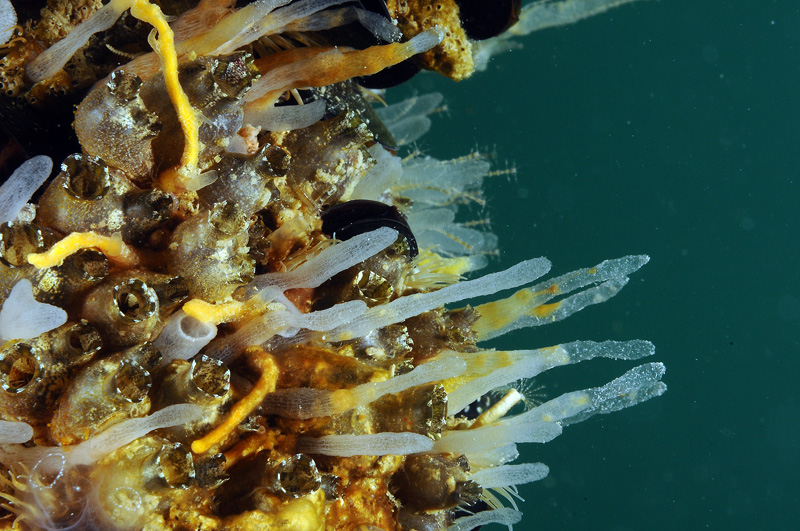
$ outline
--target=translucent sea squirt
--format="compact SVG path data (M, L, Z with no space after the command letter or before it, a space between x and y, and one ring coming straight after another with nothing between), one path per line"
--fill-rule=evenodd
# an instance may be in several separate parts
M664 393L662 363L641 364L605 385L567 393L516 414L523 396L514 383L552 368L597 358L638 360L655 353L649 341L577 341L532 350L497 351L485 343L514 329L552 323L614 296L649 259L641 254L623 257L547 279L551 262L535 257L500 272L478 275L498 246L497 237L459 218L458 205L482 199L481 186L490 164L478 153L451 161L396 155L426 131L442 96L429 94L381 108L371 87L398 84L423 68L459 79L469 75L513 36L579 19L626 2L540 2L527 6L449 1L354 3L332 0L180 1L92 0L67 17L60 2L7 33L0 61L0 79L7 88L0 113L25 161L0 188L0 453L2 524L26 529L463 530L494 522L512 525L523 518L509 492L549 473L542 463L515 463L518 443L548 443L570 424L633 405ZM70 130L53 109L71 108L75 99L73 153L63 157L20 127ZM12 2L1 0L0 19L16 24ZM472 307L470 300L486 295L495 300Z

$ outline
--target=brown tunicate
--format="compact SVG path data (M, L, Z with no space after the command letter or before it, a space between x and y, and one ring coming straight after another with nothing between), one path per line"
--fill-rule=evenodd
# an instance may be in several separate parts
M73 154L66 158L61 165L61 171L45 191L40 201L36 219L38 223L62 233L93 231L106 235L120 231L124 224L123 195L135 188L132 183L118 171L112 171L102 159L92 156Z
M481 497L482 489L478 484L467 479L469 468L466 458L442 454L438 455L417 454L408 456L400 472L392 479L392 490L404 506L423 511L430 511L450 508L460 505L468 505L475 502Z
M445 426L447 417L447 397L443 386L439 384L427 384L406 390L400 393L386 395L368 406L373 412L376 427L378 432L413 432L436 438L440 436Z
M102 342L96 329L85 322L70 322L30 340L18 341L5 346L0 353L0 410L5 415L38 425L48 420L59 397L67 386L72 375L81 367L87 364L101 348Z
M424 313L406 320L414 347L412 354L415 360L427 359L443 349L448 349L468 352L476 350L476 337L471 328L478 316L474 309L468 306L467 308L450 311L439 309Z
M168 269L171 274L178 275L186 279L191 296L213 302L226 298L239 286L251 281L255 272L255 262L248 254L248 240L247 219L242 212L234 203L222 202L214 205L210 211L202 212L186 220L174 231L169 249Z
M49 436L54 443L63 445L74 444L87 439L109 426L127 418L144 416L149 412L151 404L148 394L152 384L150 372L160 362L160 355L151 344L145 343L96 361L82 369L74 378L68 390L60 398L49 426Z
M228 472L237 478L237 482L228 482L219 490L218 500L224 503L226 512L231 509L237 512L244 510L256 510L269 511L273 510L286 500L305 496L319 489L322 483L322 476L314 459L304 454L297 454L275 459L262 452L251 458L238 463Z
M150 234L165 224L171 218L173 206L173 198L168 194L157 189L139 190L130 192L123 197L123 208L125 223L121 231L123 239L126 243L142 243L146 242Z
M290 131L286 133L271 133L266 136L267 141L282 147L292 154L292 163L286 177L287 186L297 195L313 200L320 206L347 200L358 181L365 172L374 165L374 160L364 146L373 140L373 136L366 125L355 112L346 111L328 120L318 122L306 128Z
M82 249L65 258L62 264L54 267L41 269L35 271L33 282L33 289L34 297L40 302L55 305L66 309L71 318L79 318L83 295L91 288L106 278L110 270L110 264L107 258L100 252L93 249Z
M209 207L220 201L228 201L237 205L247 217L266 207L271 198L273 189L272 178L285 175L288 169L289 155L284 149L267 143L255 155L246 157L228 154L213 168L218 173L217 181L197 191L199 198Z
M176 403L192 403L204 407L204 417L196 421L166 429L172 439L188 443L201 436L225 414L233 400L233 393L230 387L230 369L218 360L200 355L191 361L181 360L173 360L165 369L162 382L154 399L155 407L160 408Z
M42 231L36 224L29 222L24 222L20 223L3 223L0 227L0 261L4 266L14 268L25 267L29 267L27 260L27 255L31 253L38 253L43 251L45 247L44 237Z
M142 81L138 76L120 70L111 74L110 78L107 82L98 84L79 105L75 115L75 130L85 152L103 159L110 165L120 169L135 177L140 184L148 182L154 171L154 160L151 142L156 136L161 128L157 116L146 108L140 96Z
M155 290L138 277L135 271L111 275L89 292L83 304L81 315L101 330L105 344L111 349L124 348L152 338L159 323L159 300Z
M162 446L148 457L142 467L142 475L145 479L145 488L153 493L165 488L170 489L176 488L181 489L186 489L193 483L195 476L192 454L186 446L180 443L164 440Z

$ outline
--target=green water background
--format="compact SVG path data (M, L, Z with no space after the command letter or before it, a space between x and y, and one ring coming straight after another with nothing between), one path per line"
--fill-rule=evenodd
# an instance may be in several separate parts
M524 445L522 461L543 461L551 467L548 479L522 487L524 519L518 529L590 529L618 531L640 529L790 529L799 524L794 507L800 495L800 410L797 380L800 369L797 329L800 313L798 237L800 146L800 3L793 1L729 1L666 0L625 6L569 27L544 30L523 39L524 49L495 57L487 71L458 85L429 75L417 76L412 88L419 93L442 91L450 112L435 119L433 129L418 146L436 158L455 157L475 148L494 153L497 168L516 167L516 177L496 176L487 183L490 205L485 211L501 240L501 255L490 266L495 271L532 256L548 256L559 274L625 254L647 253L653 258L617 297L556 324L509 335L494 345L528 349L578 339L651 339L657 346L656 360L666 362L668 393L645 404L566 428L562 436L545 445ZM609 381L635 364L597 360L555 370L540 380L547 397Z

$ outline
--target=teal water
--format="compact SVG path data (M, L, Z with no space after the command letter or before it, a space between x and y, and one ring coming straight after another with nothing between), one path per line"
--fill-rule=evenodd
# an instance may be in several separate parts
M625 6L569 27L544 30L523 39L525 49L495 57L487 71L457 85L430 75L415 78L416 92L442 91L450 113L435 118L432 132L419 143L422 150L439 158L457 156L475 148L494 153L498 168L516 167L516 177L496 176L488 184L488 214L501 242L501 256L490 265L496 271L531 256L548 256L556 275L625 254L648 253L652 259L616 298L546 328L514 332L495 345L529 349L577 339L651 339L657 346L656 360L666 362L668 392L658 399L568 428L550 444L525 446L522 460L546 462L551 470L549 478L520 488L526 517L518 529L585 529L608 530L663 529L790 529L797 524L793 503L800 497L800 390L800 352L796 333L800 316L798 231L800 159L800 3L789 1L719 1L666 0ZM540 381L547 397L609 381L634 364L598 360L553 371Z

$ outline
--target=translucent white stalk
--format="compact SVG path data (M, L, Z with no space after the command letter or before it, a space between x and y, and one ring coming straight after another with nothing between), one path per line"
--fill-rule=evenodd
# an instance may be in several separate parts
M647 255L632 255L617 259L605 261L592 268L587 268L572 272L521 290L506 299L481 305L475 308L481 316L473 327L480 341L491 339L519 328L544 324L560 320L590 305L605 301L615 295L628 281L628 276L650 261ZM543 304L556 297L593 284L600 284L555 303L559 306L543 312L540 308Z
M620 377L603 386L565 394L543 404L523 414L501 421L508 424L520 425L530 422L559 422L564 426L582 421L594 415L611 413L661 395L666 391L666 385L660 381L665 371L664 365L660 361L635 367Z
M512 525L520 522L522 518L522 512L509 508L498 509L483 511L479 513L456 519L453 525L447 528L450 531L469 531L477 527L495 523L506 525L511 529Z
M483 469L470 475L469 479L476 482L484 488L500 488L523 484L540 480L547 476L549 472L549 468L544 463L526 463L514 465L505 465Z
M320 99L304 105L295 105L276 107L272 106L262 109L250 110L246 109L244 114L243 123L259 127L264 130L273 131L287 131L305 128L317 122L324 116L326 105L324 100Z
M246 347L265 343L279 333L291 328L324 331L330 330L364 313L367 307L363 301L349 301L334 306L328 309L305 314L297 312L285 311L270 311L247 322L243 327L232 334L211 343L205 353L208 356L230 364Z
M519 452L516 443L511 443L491 449L485 449L470 453L465 454L471 467L478 469L492 467L497 467L506 463L513 461L519 457Z
M432 292L410 295L396 299L387 304L371 308L361 316L331 332L330 337L345 340L363 336L374 330L396 323L452 302L487 295L529 283L547 273L550 268L550 262L543 257L524 261L504 271L484 276L477 279L457 283Z
M511 443L545 443L560 435L562 431L559 423L541 421L537 422L511 423L500 421L474 429L450 431L444 432L441 438L435 442L431 453L451 453L457 455L484 452L493 448L507 445Z
M298 440L297 451L303 453L347 457L362 455L378 456L387 455L406 455L428 451L433 447L433 441L427 437L419 434L406 432L398 433L385 433L358 435L330 435L317 438L309 437L303 437Z
M624 342L614 341L597 342L589 341L581 341L535 350L513 351L485 351L471 354L459 353L468 363L468 378L472 374L480 375L468 381L448 394L448 404L451 412L460 411L489 391L521 379L532 378L553 367L576 363L598 357L617 359L633 360L652 355L655 349L651 342L640 340L633 340Z
M154 342L154 346L162 353L162 364L167 364L176 359L182 359L187 360L193 357L217 335L217 327L210 323L200 321L186 314L182 309L170 315L164 328Z
M333 391L305 388L281 389L269 394L262 405L264 412L290 418L303 419L325 417L343 413L357 407L369 404L388 394L398 393L407 389L460 374L466 369L466 364L462 359L455 357L434 360L420 365L408 373L380 382L366 383L349 390L345 389Z
M386 227L373 231L362 234L345 241L327 247L292 271L277 273L268 273L256 276L245 292L244 297L246 299L258 293L263 300L271 300L276 294L292 288L315 288L336 274L366 260L384 249L396 241L397 237L397 231Z
M67 455L69 463L73 465L90 465L117 449L122 447L154 430L164 428L184 425L199 419L203 416L203 409L199 406L192 404L175 404L166 407L146 417L127 419L112 426L99 434L72 448Z
M16 220L19 213L35 192L47 179L52 169L52 161L48 156L38 155L26 161L18 167L0 188L0 223L10 222Z
M231 53L238 48L254 41L265 35L272 34L281 28L331 6L345 3L346 0L313 0L299 1L280 9L275 8L288 4L291 0L261 0L245 7L221 23L226 23L224 28L216 29L212 32L214 37L219 37L222 42L210 55L225 55Z
M112 0L108 4L104 5L83 22L68 33L66 37L55 43L35 58L26 68L26 74L34 83L51 77L61 69L80 47L85 45L93 34L109 29L127 8L133 4L134 0Z
M14 27L17 25L17 17L13 6L9 0L0 0L0 43L4 44L10 40L13 34Z

